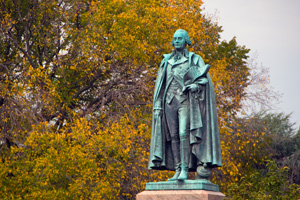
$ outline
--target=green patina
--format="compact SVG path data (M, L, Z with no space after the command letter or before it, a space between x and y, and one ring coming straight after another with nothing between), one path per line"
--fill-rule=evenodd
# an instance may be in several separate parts
M175 175L166 182L156 183L147 183L147 189L164 186L167 188L173 185L181 186L185 189L191 188L204 189L216 191L216 189L208 189L216 187L207 180L211 173L211 169L222 166L220 140L216 107L215 93L212 81L208 73L210 65L204 63L203 59L198 55L187 50L186 46L191 44L190 38L185 30L180 29L175 32L172 43L175 49L171 54L165 54L159 68L155 87L153 103L153 117L149 165L149 169L160 170L171 170L175 171ZM187 180L189 171L197 171L197 178L196 182L191 182ZM192 186L194 184L199 186Z

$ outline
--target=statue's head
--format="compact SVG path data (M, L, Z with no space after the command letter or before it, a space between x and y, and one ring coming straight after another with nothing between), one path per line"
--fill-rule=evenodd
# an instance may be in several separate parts
M191 41L189 37L187 32L186 31L182 29L178 29L174 34L172 42L172 46L173 46L177 49L181 49L185 48L187 44L190 45L191 45Z

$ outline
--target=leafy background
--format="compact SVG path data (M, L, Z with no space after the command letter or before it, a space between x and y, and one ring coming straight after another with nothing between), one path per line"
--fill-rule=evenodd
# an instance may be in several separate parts
M157 69L163 54L171 51L172 34L179 28L187 29L193 45L188 49L200 55L211 65L210 73L215 86L224 166L214 171L212 181L220 186L220 190L232 199L296 199L300 194L299 161L300 131L294 129L288 114L263 111L241 117L246 104L257 104L270 105L270 100L275 94L269 87L268 73L253 64L248 55L250 50L243 46L238 45L235 38L227 42L220 39L221 27L209 17L203 14L201 9L202 1L196 0L185 1L175 0L107 0L100 1L84 0L67 0L23 1L7 0L1 1L0 64L0 126L1 130L0 141L0 198L7 199L135 199L135 195L144 190L146 182L165 180L171 176L170 172L151 171L147 169L151 132L152 98Z

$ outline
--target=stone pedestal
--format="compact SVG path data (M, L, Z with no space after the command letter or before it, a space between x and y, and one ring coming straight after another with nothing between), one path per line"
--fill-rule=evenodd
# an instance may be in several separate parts
M151 191L144 191L136 195L136 200L221 200L225 198L225 195L220 192L201 190L155 190Z
M218 185L214 184L207 180L200 179L196 180L186 180L182 181L176 180L172 181L152 182L146 183L146 190L136 195L136 200L221 200L225 198L225 195L220 192Z

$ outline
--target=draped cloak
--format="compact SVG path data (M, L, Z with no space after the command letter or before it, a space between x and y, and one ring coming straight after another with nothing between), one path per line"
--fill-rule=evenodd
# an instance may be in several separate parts
M190 114L190 154L189 171L196 171L198 165L207 164L210 168L222 166L219 129L216 108L215 94L213 84L208 72L210 65L205 65L203 59L198 55L188 51L189 67L197 71L196 76L188 80L189 84L194 83L200 84L200 90L197 92L189 92L188 95ZM171 54L165 54L159 68L155 86L153 105L152 132L151 136L150 155L148 167L150 169L165 170L174 170L175 165L171 147L171 137L166 123L164 106L165 102L166 92L169 85L166 85L167 80L166 72L168 61L171 57ZM154 109L162 109L162 117L157 119L154 116Z

